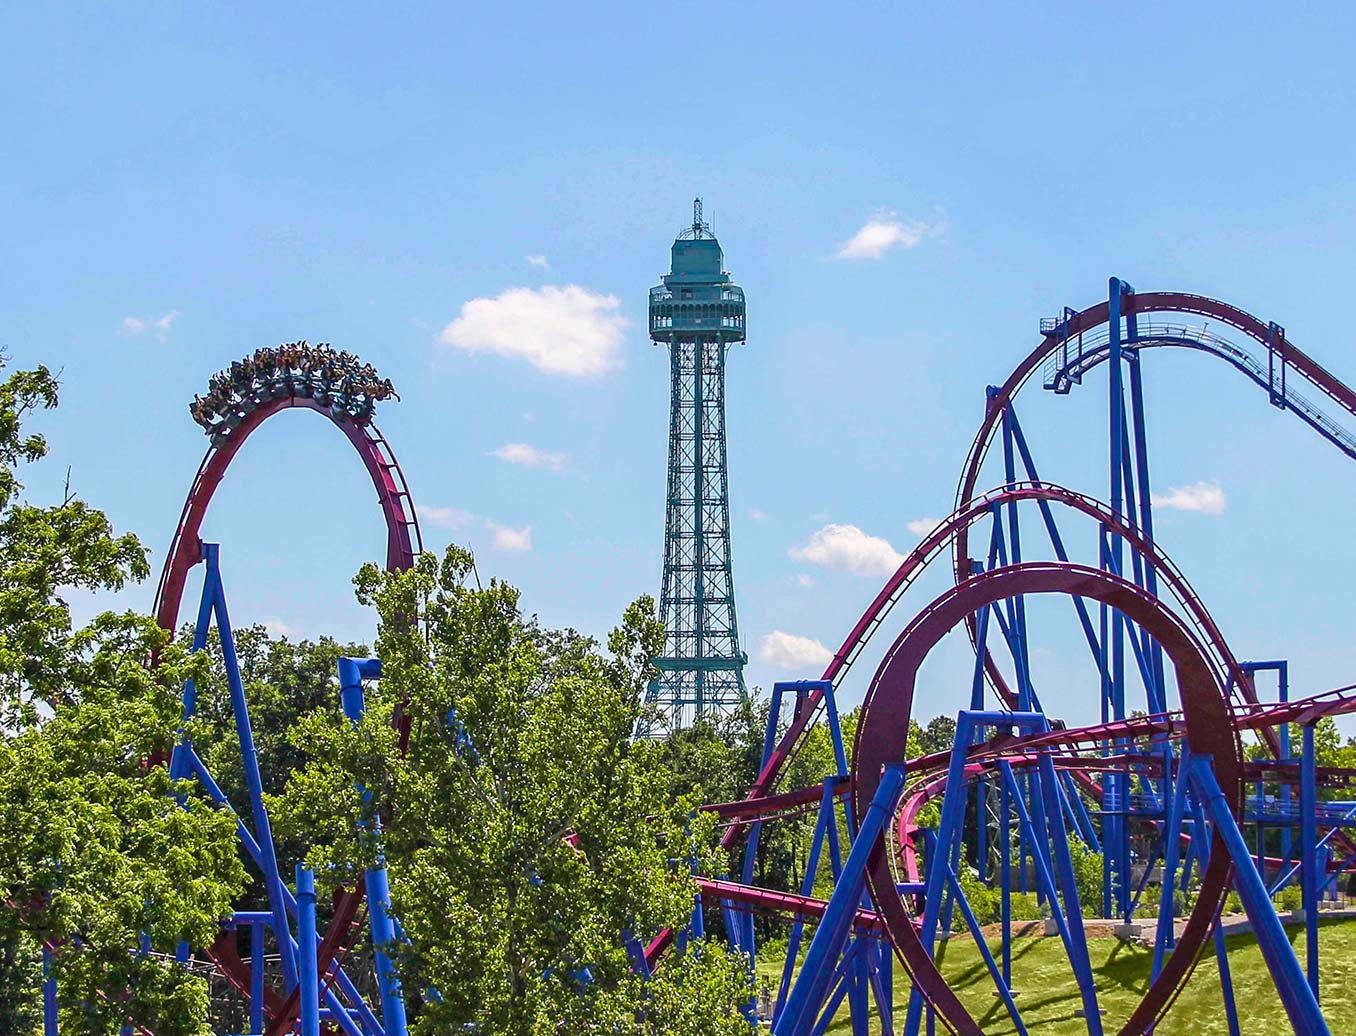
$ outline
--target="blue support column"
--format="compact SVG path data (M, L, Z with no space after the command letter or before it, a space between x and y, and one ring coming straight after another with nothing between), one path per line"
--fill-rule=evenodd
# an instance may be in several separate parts
M1123 434L1125 425L1122 356L1122 296L1133 291L1118 278L1112 277L1108 284L1109 376L1109 457L1110 503L1112 514L1124 521ZM1106 825L1111 831L1103 837L1104 862L1107 868L1113 908L1119 915L1128 911L1128 827L1123 811L1105 816ZM1124 625L1102 605L1103 614L1110 628L1110 671L1111 717L1115 720L1125 719ZM1108 775L1109 789L1123 810L1128 794L1123 773L1114 772ZM1122 572L1123 542L1119 536L1110 535L1108 562L1113 572Z
M374 866L366 870L365 877L372 942L382 1007L382 1021L386 1036L407 1036L407 1023L405 1005L400 980L389 953L397 942L391 907L391 896L384 856L379 847ZM362 679L378 679L381 674L381 665L378 659L359 660L343 657L338 662L342 705L346 717L355 726L360 722L365 711ZM379 818L372 821L374 835L380 838L381 832ZM361 791L366 800L370 795L364 787Z
M865 884L865 870L868 858L895 805L904 784L904 767L896 763L885 768L880 784L860 825L841 878L837 883L812 941L798 979L791 991L782 1015L773 1029L774 1036L807 1036L812 1030L819 1010L825 1001L831 979L833 962L839 960L846 945Z
M222 579L217 544L202 544L202 557L206 570L192 649L203 650L214 616L217 625L254 828L252 832L232 806L188 740L181 737L171 758L171 772L178 779L197 778L212 799L235 815L241 845L263 874L269 901L268 920L277 941L287 990L297 989L299 944L292 936L290 917L298 916L298 901L281 877L263 791L258 762ZM329 1018L348 1036L382 1032L382 1026L342 967L334 966L331 983L322 991ZM183 715L186 722L196 712L196 686L189 680L184 687ZM356 1006L349 1008L340 1000L340 993Z
M1091 1036L1100 1036L1102 1031L1101 1012L1097 1000L1095 983L1082 924L1082 912L1064 818L1057 799L1059 788L1052 759L1048 753L1042 752L1038 761L1042 791L1046 801L1046 810L1056 875L1061 888L1067 931L1066 939L1070 947L1070 961L1077 979Z
M1320 884L1317 820L1316 756L1313 723L1306 723L1302 728L1302 748L1300 794L1302 903L1305 915L1307 979L1316 999L1319 991L1318 892Z
M52 951L44 945L42 953L42 965L43 981L42 986L43 1008L43 1036L58 1036L58 1015L57 984L55 974L55 966Z
M1160 972L1166 952L1174 944L1175 902L1181 835L1186 807L1186 797L1190 783L1189 760L1189 747L1183 742L1175 786L1170 782L1171 770L1165 771L1165 784L1172 789L1169 811L1164 826L1161 897L1151 976L1156 979Z
M250 997L249 1017L251 1034L262 1034L264 1030L264 966L264 941L266 930L264 923L256 922L250 925L251 952Z
M313 872L303 864L297 864L296 871L298 914L299 982L300 986L299 1007L300 1015L299 1022L301 1036L320 1036L319 980L317 958L316 897Z
M1001 871L1002 975L1005 982L1011 987L1011 896L1012 892L1011 871L1011 832L1010 825L1011 813L1009 784L1001 779L998 783L999 792Z
M210 592L222 651L254 827L254 835L261 852L260 865L274 918L274 932L283 933L290 931L281 877L276 857L270 822L264 799L262 780L245 697L219 564L219 545L203 544L203 555L207 568L204 597ZM280 935L278 942L285 980L290 990L297 982L298 967L290 941Z
M1323 1017L1316 998L1288 940L1283 926L1272 905L1264 880L1257 870L1246 842L1215 777L1209 756L1199 756L1192 759L1190 769L1193 787L1227 848L1234 865L1234 883L1257 936L1258 944L1296 1036L1330 1036L1330 1030Z

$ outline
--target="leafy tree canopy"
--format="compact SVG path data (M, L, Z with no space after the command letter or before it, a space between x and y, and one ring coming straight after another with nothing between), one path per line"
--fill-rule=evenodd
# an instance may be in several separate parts
M360 599L376 606L381 619L377 645L384 679L369 687L367 714L357 727L322 711L302 718L295 737L311 759L290 781L280 825L309 833L317 873L348 881L383 855L408 943L396 950L417 1033L443 1033L471 1023L477 1032L524 1034L599 1030L720 1036L750 1031L737 1006L750 995L744 964L713 942L691 946L644 980L630 968L623 936L685 925L693 905L692 866L710 864L712 825L692 794L675 794L660 746L629 739L663 634L647 597L632 605L604 649L573 631L548 631L521 615L517 590L499 581L473 587L471 554L452 546L441 560L425 554L410 572L391 574L367 565L356 579ZM401 723L408 725L407 751L400 751Z
M30 412L57 404L57 383L45 368L12 374L0 386L0 936L9 958L32 958L41 942L51 948L63 1005L63 1033L114 1033L127 1018L167 1035L206 1032L206 985L165 959L182 939L198 946L209 941L244 881L231 818L193 801L178 805L165 766L147 762L167 757L179 720L178 690L185 678L202 670L146 616L106 613L76 629L63 594L72 589L115 590L148 574L146 551L133 535L117 535L105 515L69 494L55 507L23 502L16 467L46 455L46 442L22 428ZM33 967L6 969L4 993L20 1020L37 1002ZM160 650L160 667L151 669L149 658Z

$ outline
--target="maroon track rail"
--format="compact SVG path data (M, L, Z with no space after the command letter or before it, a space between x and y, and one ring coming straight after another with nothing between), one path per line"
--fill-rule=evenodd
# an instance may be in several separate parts
M155 613L158 624L172 635L176 630L188 573L202 560L202 545L199 533L209 505L230 464L250 434L272 415L291 409L312 410L337 426L357 451L372 480L387 527L386 570L403 571L412 568L417 551L422 550L422 540L408 485L391 449L374 425L341 417L309 397L294 395L267 400L251 411L220 445L210 446L198 470L186 500L165 563L156 594ZM335 959L347 955L356 932L365 890L360 886L335 893L333 917L318 947L318 966L323 976ZM237 990L248 996L250 968L237 952L234 932L223 930L205 954ZM288 1031L298 1014L297 991L284 998L266 989L265 1004L268 1034Z
M1271 347L1283 362L1294 368L1349 414L1356 418L1356 392L1282 336L1273 342L1268 342L1269 326L1257 318L1225 302L1198 295L1176 292L1128 293L1121 298L1123 316L1172 313L1208 318L1236 328L1264 347ZM956 511L964 510L974 499L983 462L1001 422L1002 412L1029 379L1060 346L1060 342L1109 323L1109 304L1103 301L1070 317L1060 330L1043 334L1042 341L1022 360L987 403L985 414L963 467L956 495ZM957 582L969 576L968 535L963 529L954 541L953 561ZM985 669L995 688L1007 697L1009 691L991 656L986 656ZM1247 676L1239 684L1241 695L1250 702L1257 703L1254 682ZM1279 752L1279 743L1268 734L1268 743L1273 752Z
M156 595L155 612L158 623L171 633L175 631L188 572L201 560L200 528L214 494L234 457L250 434L269 417L288 409L308 409L325 417L339 428L357 451L373 481L387 527L386 568L391 571L402 571L411 567L422 542L412 501L403 473L386 441L372 423L358 424L349 419L336 417L328 408L305 396L288 396L264 402L250 412L220 446L210 446L197 473L185 503L165 562Z
M1156 638L1175 667L1184 708L1183 720L1193 755L1213 757L1216 776L1236 815L1239 805L1241 750L1228 702L1205 647L1183 619L1167 609L1164 603L1130 582L1084 566L1061 563L1025 563L994 570L961 582L924 609L897 638L877 672L862 707L853 754L853 794L856 813L862 815L877 790L884 765L903 760L917 670L940 638L979 609L1019 595L1057 594L1083 597L1117 609ZM867 864L867 881L898 958L923 996L956 1033L981 1036L982 1030L947 984L920 939L909 912L896 890L891 853L882 833ZM1177 948L1121 1030L1123 1034L1142 1033L1164 1013L1188 977L1209 934L1227 891L1232 865L1217 832L1196 900ZM976 747L970 758L1015 750L1024 752L1043 742L1055 743L1083 732L1063 731L1031 738L998 739Z
M1231 677L1235 686L1244 687L1246 676L1232 656L1219 629L1180 570L1160 548L1146 541L1136 529L1116 517L1106 505L1087 495L1050 483L1025 482L998 489L972 500L943 521L917 545L888 580L853 627L820 678L829 682L842 678L907 589L948 544L959 539L972 524L989 516L995 507L1026 500L1059 503L1104 525L1145 555L1159 572L1168 590L1175 595L1209 647L1221 676ZM796 753L823 697L816 691L799 703L799 708L746 797L751 800L765 797L785 765ZM736 820L722 836L722 847L730 848L744 826Z

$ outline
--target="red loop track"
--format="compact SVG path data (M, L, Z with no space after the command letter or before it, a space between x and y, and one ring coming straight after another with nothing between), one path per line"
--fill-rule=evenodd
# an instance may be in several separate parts
M309 409L332 421L353 445L372 479L387 527L386 570L403 571L411 568L422 541L410 492L403 474L386 440L372 424L355 422L304 396L284 396L257 405L220 443L210 446L193 481L171 544L157 590L155 612L158 623L172 634L176 628L188 574L201 559L200 529L212 499L231 462L251 433L272 415L291 409ZM318 949L318 964L323 976L334 961L346 955L357 934L359 912L365 899L362 887L336 893L333 916ZM223 931L205 954L235 988L248 996L250 970L236 949L234 932ZM297 991L285 998L268 989L265 995L268 1034L287 1032L298 1014Z

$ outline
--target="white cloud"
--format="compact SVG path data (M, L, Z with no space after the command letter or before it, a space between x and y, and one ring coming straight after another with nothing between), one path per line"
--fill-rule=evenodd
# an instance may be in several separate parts
M801 588L811 588L815 586L815 581L809 574L803 573L797 573L784 577L785 585Z
M546 256L535 254L525 256L525 261L529 264L544 269L549 269L550 266Z
M749 509L748 514L749 519L755 522L766 522L770 516L760 508L754 507Z
M530 525L518 530L486 520L485 525L493 534L492 543L493 549L506 552L520 553L530 551L532 547L532 531Z
M472 353L482 351L523 358L545 373L581 377L598 376L620 366L623 332L629 322L619 313L620 301L615 295L601 295L575 285L560 287L546 285L540 289L512 288L493 298L484 297L471 300L462 305L460 313L441 333L441 343Z
M1220 515L1225 512L1227 504L1226 495L1218 482L1198 482L1189 485L1171 488L1166 494L1152 493L1151 498L1153 507L1163 509L1171 509L1215 515Z
M265 619L262 624L269 635L273 637L284 637L295 638L298 632L289 625L278 619Z
M440 507L415 504L415 510L417 515L431 526L456 531L465 531L474 521L476 516L463 510L451 507Z
M905 558L887 540L866 533L854 525L830 523L814 533L806 543L789 551L790 558L863 575L888 575L896 570Z
M181 313L176 309L171 309L159 317L149 319L149 325L153 325L159 338L162 342L168 339L173 322ZM148 329L148 320L133 316L129 316L124 318L121 324L121 332L126 335L140 335Z
M489 454L507 463L536 468L544 468L558 473L564 470L568 463L568 456L563 453L544 450L525 443L507 443Z
M500 551L521 553L532 550L532 529L530 525L517 529L454 507L444 507L416 505L415 510L419 517L430 526L451 531L455 534L470 537L472 530L478 527L488 532L492 549ZM467 546L474 546L474 542L468 542Z
M919 221L902 221L896 218L894 213L885 213L868 221L847 241L840 246L834 257L847 260L880 259L891 247L900 246L909 249L916 247L925 239L940 233L941 225Z
M924 538L930 534L941 524L940 520L928 517L911 520L906 525L907 530L912 534L920 538Z
M176 310L171 310L155 320L155 326L161 340L164 341L168 338L172 324L176 318L180 315L180 311Z
M777 629L761 638L760 657L762 661L777 668L787 670L801 670L822 667L828 664L833 658L832 652L816 639L790 634Z

